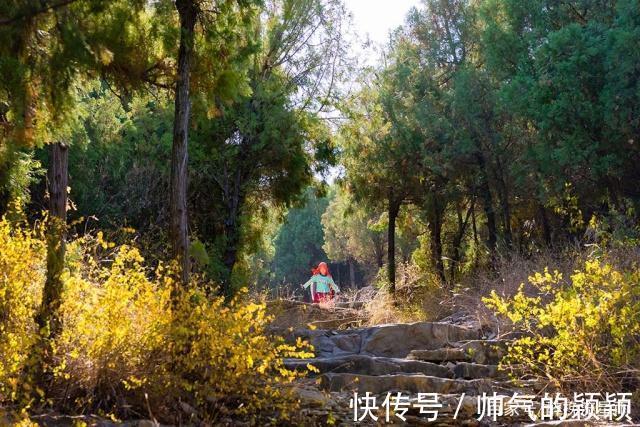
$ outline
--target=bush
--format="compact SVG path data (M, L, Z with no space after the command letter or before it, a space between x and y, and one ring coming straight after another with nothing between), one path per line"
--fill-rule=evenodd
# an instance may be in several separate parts
M260 418L259 414L267 414L271 417L288 418L295 406L293 398L283 386L299 377L300 373L284 369L283 357L313 357L312 349L298 339L295 345L286 344L281 338L266 335L264 330L272 319L265 312L265 304L243 303L237 297L227 306L222 298L210 300L199 290L194 288L183 293L179 301L170 330L167 360L174 361L156 372L154 383L160 396L167 390L173 390L174 395L191 397L190 403L210 414L248 417L254 419Z
M0 400L15 399L18 391L20 374L26 362L38 328L34 320L36 311L40 304L42 288L45 278L45 243L40 229L30 231L21 227L14 227L4 218L0 223Z
M139 401L138 391L148 386L149 375L154 369L153 365L159 362L159 353L166 344L167 333L172 320L170 309L170 288L165 277L159 275L156 281L151 280L143 264L143 259L135 248L121 246L113 251L114 260L109 265L101 267L89 254L80 255L63 278L65 285L60 313L64 328L55 341L56 364L55 371L56 376L55 389L50 390L49 396L54 399L57 407L73 410L77 408L88 407L123 413L119 409L129 405L138 406L145 401ZM89 238L82 242L83 247L76 243L70 252L79 251L83 252L91 246Z
M138 250L126 245L118 247L104 242L100 233L96 238L85 238L69 243L61 308L62 330L53 343L52 383L46 391L46 402L58 411L78 413L95 412L120 417L149 416L170 422L197 421L210 422L224 416L257 421L262 418L287 419L296 402L287 392L287 384L302 374L284 369L283 357L312 357L307 344L286 345L282 339L266 336L265 328L269 321L263 304L249 301L245 295L228 302L221 298L210 298L202 289L211 286L201 282L189 289L176 287L172 270L161 265L154 271L147 269ZM30 388L24 377L26 355L38 336L34 320L44 282L44 242L39 234L22 230L3 219L0 223L0 306L0 402L16 401L18 390Z
M595 259L586 261L583 268L574 272L567 283L558 271L537 273L528 279L538 290L538 295L528 297L523 290L524 284L515 296L504 298L493 291L490 297L484 299L486 304L511 321L516 328L526 333L513 343L503 364L531 377L552 380L560 389L588 388L591 392L597 389L610 391L637 386L637 373L640 367L640 270L637 265L626 271L618 271L608 263Z

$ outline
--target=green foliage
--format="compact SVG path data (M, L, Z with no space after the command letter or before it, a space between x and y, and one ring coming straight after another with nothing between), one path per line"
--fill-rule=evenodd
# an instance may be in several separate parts
M352 259L370 269L369 274L375 274L382 263L384 258L384 243L386 238L381 227L377 227L380 217L373 212L368 212L361 204L354 201L351 195L341 188L337 187L322 217L322 222L325 242L323 248L331 261L342 262Z
M629 64L633 61L631 52L620 53L623 48L618 41L624 38L630 41L636 37L639 8L636 2L604 2L585 8L583 13L576 13L574 2L543 8L540 2L505 1L485 1L482 16L486 24L482 51L491 65L491 72L501 79L500 98L522 128L527 120L533 127L519 131L530 141L526 147L526 161L545 178L536 190L544 200L562 195L566 181L573 185L587 218L604 201L615 205L617 197L632 196L626 189L628 180L638 179L630 164L637 160L638 152L628 131L634 122L628 114L621 122L618 113L629 98L638 79L629 75Z
M189 253L190 255L200 267L207 266L210 262L210 258L207 252L205 245L200 241L196 239L190 243Z
M343 105L344 112L348 115L349 121L340 128L339 140L342 164L346 171L346 179L356 200L376 206L383 207L390 196L391 188L391 197L402 201L410 194L420 188L417 166L420 155L418 145L409 140L397 140L392 133L393 124L385 113L382 100L385 96L377 91L377 87L365 87L363 90L346 99Z
M96 217L100 227L116 227L126 225L142 231L161 226L166 214L168 176L167 165L170 159L172 131L172 110L168 106L168 100L163 98L134 97L125 110L118 98L101 85L94 85L81 100L81 104L88 112L87 117L74 129L69 158L69 169L71 189L70 197L76 205L78 217Z
M313 181L312 169L322 171L330 156L327 152L331 144L331 132L319 115L331 101L337 86L332 83L339 78L342 33L338 30L344 19L342 2L331 0L270 0L255 30L260 47L249 53L247 75L250 90L239 94L232 102L215 104L215 110L197 116L191 136L198 149L191 152L195 170L192 179L195 196L195 219L200 233L212 242L219 254L218 276L226 288L239 279L233 276L235 265L260 237L250 225L264 209L287 209Z
M287 213L284 223L279 230L274 241L275 251L273 266L275 274L275 283L283 283L287 285L296 285L305 282L310 274L312 268L322 261L328 258L323 248L325 242L324 231L322 227L321 219L329 203L329 199L322 197L317 197L311 188L306 191L306 204L300 208L293 208Z
M638 36L640 5L633 1L592 3L577 1L550 4L542 1L486 0L478 2L454 1L425 1L408 15L404 25L394 32L387 47L384 64L363 74L359 91L344 100L342 107L347 119L340 127L339 149L346 187L371 213L373 206L391 206L393 201L409 206L424 226L420 253L413 254L423 267L437 270L444 282L455 282L462 274L494 262L500 253L507 254L515 248L525 254L535 253L543 245L552 245L582 238L588 230L586 220L593 215L603 218L629 211L631 223L637 219L638 194L633 188L640 178L634 165L640 160L637 142L638 75L634 60L636 53L628 50Z
M0 101L7 106L3 116L3 140L18 145L40 145L54 140L59 126L78 114L70 112L74 108L76 86L86 75L96 72L114 77L121 82L135 80L140 81L154 59L154 41L149 38L150 26L144 1L121 1L105 2L93 0L85 0L46 7L26 1L3 3L0 14L6 21L0 27L0 71L3 77L0 87Z
M0 182L0 193L6 193L2 195L4 199L10 201L9 204L8 214L12 217L20 216L24 212L24 208L30 203L31 199L30 187L39 181L44 174L41 164L42 163L35 159L32 153L20 151L9 155L9 159L2 159L7 162L0 167L5 170L2 178L4 182Z

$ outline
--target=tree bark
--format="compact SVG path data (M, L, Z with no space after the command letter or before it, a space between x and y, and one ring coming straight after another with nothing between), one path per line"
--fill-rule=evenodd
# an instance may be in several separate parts
M486 167L486 162L479 146L476 155L476 159L478 163L480 171L480 177L479 194L483 202L483 206L487 220L488 237L487 238L487 246L491 254L494 259L497 241L497 233L495 213L493 205L493 198L490 189Z
M15 149L9 144L7 144L5 153L3 153L4 158L0 165L0 217L1 217L8 213L10 204L12 202L8 184L11 174L11 170L14 166L15 156Z
M227 297L232 297L233 291L231 284L231 279L234 267L237 261L238 248L240 240L240 228L239 219L237 214L233 214L225 220L224 228L225 232L225 245L223 257L223 262L225 269L222 286L223 284L223 295Z
M538 209L539 209L542 225L543 230L543 234L546 246L550 247L552 243L552 237L551 230L547 214L544 205L540 202Z
M460 250L466 229L467 229L468 223L474 209L475 200L472 200L464 218L462 216L462 212L460 206L457 207L458 230L454 236L452 244L452 260L450 266L450 282L453 284L455 280L456 267L460 264L461 258Z
M443 209L440 205L438 197L434 195L433 199L432 214L429 223L429 227L431 235L431 250L432 260L437 273L442 283L446 283L446 279L444 265L442 258L443 254L442 245L442 219Z
M181 31L178 58L178 66L176 88L171 170L170 208L171 214L171 225L170 230L173 255L180 263L181 279L184 284L188 283L190 272L188 225L187 192L188 182L188 132L190 116L190 105L189 92L191 59L194 42L194 33L197 16L197 7L193 0L176 0L176 7L179 14Z
M237 260L240 242L240 214L246 198L244 190L243 166L244 160L243 158L233 175L233 180L226 178L224 188L224 196L227 212L227 216L224 222L225 246L223 256L223 262L225 269L223 280L223 294L228 297L232 297L233 291L231 284L232 273ZM247 144L242 144L243 150L246 150Z
M350 285L352 289L356 289L355 277L355 273L354 262L353 258L349 258L349 271L350 281Z
M511 216L509 200L509 189L503 174L503 170L501 162L498 161L499 175L498 183L500 188L500 199L501 211L504 233L504 240L507 248L512 249L512 241Z
M61 278L64 267L66 226L68 175L68 147L61 143L50 144L50 158L48 174L49 206L49 218L47 234L47 274L43 292L43 297L40 311L37 320L39 327L47 331L47 338L55 337L61 329L58 311L61 303L61 297L63 285Z
M474 268L477 268L479 259L478 254L479 242L477 224L475 208L475 206L473 206L471 214L472 216L472 226L474 245Z
M396 273L395 250L395 236L396 220L399 213L400 203L390 194L388 201L388 234L387 257L388 261L387 266L388 279L390 288L390 293L395 295L396 285Z

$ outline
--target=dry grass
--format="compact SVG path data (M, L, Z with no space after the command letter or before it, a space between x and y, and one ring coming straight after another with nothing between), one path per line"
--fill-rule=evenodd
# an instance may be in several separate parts
M496 260L493 270L489 268L478 270L463 279L461 284L454 289L450 298L447 302L450 306L452 312L462 312L474 317L483 329L491 331L497 335L510 332L510 325L499 320L481 300L495 290L497 294L503 297L509 297L516 294L522 284L527 295L533 295L538 291L528 283L528 278L535 273L543 271L546 266L551 270L559 270L566 278L573 271L583 258L583 253L568 251L561 255L550 250L537 253L532 256L526 257L516 253L508 257L501 256Z
M443 288L435 276L422 272L414 265L401 263L398 267L398 279L395 302L383 285L381 289L370 286L356 290L348 289L341 293L334 304L313 304L293 302L297 296L287 295L269 302L269 312L275 316L274 324L278 327L297 328L312 324L321 328L353 326L440 320L454 314L463 314L476 322L484 329L498 334L510 332L509 325L499 321L481 300L495 290L502 297L514 296L522 283L526 293L532 297L537 290L528 283L528 277L547 268L552 271L557 269L566 279L600 248L589 243L563 247L563 251L551 250L542 250L531 256L524 256L516 253L498 258L493 269L479 269L465 277L451 290ZM640 259L640 247L609 250L606 257L609 263L624 270ZM384 283L384 277L376 277L375 282Z
M279 299L267 301L267 312L272 318L270 328L275 331L314 327L322 329L342 329L354 326L358 326L365 322L362 310L345 306L339 303L312 304L290 299Z
M596 244L587 241L566 246L561 250L548 249L542 250L531 256L524 256L515 252L509 256L501 256L497 258L493 269L486 268L477 270L461 280L461 284L457 286L448 297L444 296L441 304L449 307L451 312L463 312L475 317L480 324L486 329L491 330L498 334L510 331L510 325L498 320L490 309L482 302L482 298L488 296L493 289L502 297L510 297L516 294L520 286L524 286L524 291L527 296L536 296L540 291L529 283L528 278L537 272L542 272L546 267L551 271L558 270L566 281L572 273L583 266L586 260L596 257L600 258L621 271L629 270L633 265L637 265L640 260L640 246L611 247L604 250Z

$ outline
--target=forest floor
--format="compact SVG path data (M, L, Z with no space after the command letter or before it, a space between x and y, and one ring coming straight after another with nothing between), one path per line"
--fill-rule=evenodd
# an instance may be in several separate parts
M321 426L379 425L496 426L553 426L624 425L575 421L536 422L529 417L523 403L515 413L504 413L494 421L491 416L480 417L479 403L483 394L502 396L506 401L515 396L534 397L532 411L539 410L540 396L553 391L549 385L528 381L515 381L497 367L512 337L512 333L498 333L476 316L463 312L458 312L438 321L405 323L371 324L365 301L352 300L320 305L291 300L273 300L266 304L273 319L267 331L292 342L299 338L310 342L316 351L314 359L285 359L285 367L294 370L306 371L311 363L318 371L296 381L292 389L300 404L300 411L288 425ZM135 420L119 423L99 418L46 415L31 420L41 425L52 426L87 425L105 427L152 427L160 425L151 420ZM390 392L392 397L401 395L401 404L395 409L393 399L387 409L385 401ZM215 425L226 426L246 425L231 419L222 419ZM438 401L428 400L434 396L420 397L418 393L436 393ZM420 412L437 410L437 420L429 422L427 417L435 413ZM364 408L366 392L374 400L369 400L370 412ZM0 417L0 426L13 424L10 419ZM360 398L357 407L353 407L355 397Z

